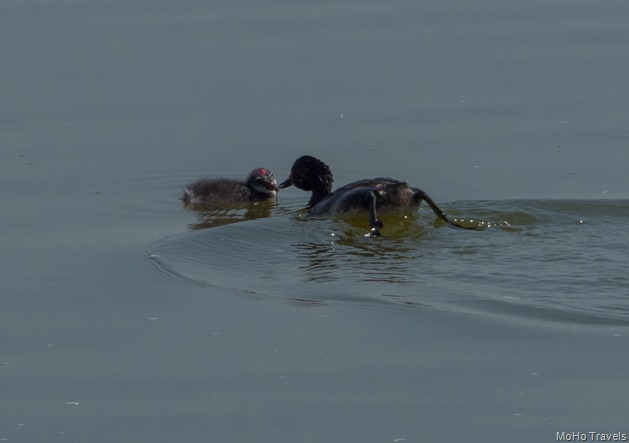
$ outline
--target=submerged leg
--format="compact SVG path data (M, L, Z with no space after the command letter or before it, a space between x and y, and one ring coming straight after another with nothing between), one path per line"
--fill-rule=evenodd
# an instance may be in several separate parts
M367 196L369 207L369 222L371 229L369 236L382 236L378 229L384 226L383 222L377 218L376 207L376 196L375 191L370 191Z
M430 196L420 189L416 188L412 188L415 192L415 198L420 202L423 200L427 202L436 215L447 223L451 226L463 229L477 230L477 227L469 227L463 226L449 219L445 213L434 201Z

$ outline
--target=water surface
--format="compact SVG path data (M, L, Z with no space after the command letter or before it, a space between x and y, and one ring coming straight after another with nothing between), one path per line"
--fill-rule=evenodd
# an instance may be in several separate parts
M140 0L4 0L0 5L0 203L0 440L11 442L64 442L283 441L318 442L471 441L555 442L558 431L628 432L627 242L629 138L626 81L629 76L629 3L622 0L494 1L420 1L224 2ZM282 192L277 204L199 213L186 210L179 199L183 185L199 177L244 177L255 166L269 167L282 180L297 156L313 154L332 165L336 187L362 177L393 176L426 190L451 215L469 223L488 222L492 227L476 232L455 230L436 223L428 211L385 218L384 238L365 238L365 219L320 219L299 215L307 194L293 189Z
M306 213L277 210L271 220L271 203L253 204L245 210L240 224L226 224L224 212L200 213L205 223L191 225L195 230L158 241L148 250L148 256L162 273L214 287L222 287L268 297L318 304L341 302L363 305L388 302L454 311L512 315L557 322L626 325L629 320L629 283L623 269L629 237L629 205L626 201L538 200L460 202L448 204L448 213L461 215L460 222L483 227L484 231L464 231L438 224L428 210L420 219L412 212L382 218L385 223L384 238L364 237L368 231L367 215L352 215L340 221L309 217ZM212 219L217 224L205 232L196 229L210 225ZM259 220L244 220L254 212Z

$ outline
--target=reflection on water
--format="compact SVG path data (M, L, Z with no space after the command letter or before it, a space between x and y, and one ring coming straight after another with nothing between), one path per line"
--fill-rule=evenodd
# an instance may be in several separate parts
M205 205L186 202L183 202L184 207L188 210L195 213L199 221L189 225L189 229L196 230L205 229L235 223L269 217L272 215L273 209L277 207L277 200L270 199L252 202L244 202L224 203L219 206L214 207L210 205Z
M450 311L489 312L554 321L629 324L629 280L624 273L629 243L629 205L625 202L557 201L508 201L504 202L461 202L456 205L461 214L473 214L492 227L479 231L455 229L418 214L383 216L387 235L380 238L365 237L368 221L359 215L348 215L341 219L311 217L301 212L286 212L267 205L228 217L218 217L214 212L207 214L206 231L193 230L155 243L148 254L160 273L210 286L230 288L307 305L330 302L359 304L386 303L417 305Z
M361 244L357 247L344 246L331 240L330 243L300 242L293 245L294 251L294 256L297 260L297 266L298 274L304 282L324 282L345 281L349 278L366 282L370 281L383 283L402 284L416 283L414 272L412 272L411 265L418 255L416 251L409 248L403 248L399 249L391 245L371 245Z
M365 234L369 232L368 218L360 214L345 214L342 220L338 218L329 224L327 242L307 240L298 241L292 245L299 263L298 270L304 281L323 282L342 280L346 278L345 272L349 272L356 278L366 281L377 281L403 284L414 282L413 275L407 265L417 256L417 251L407 245L409 239L417 239L422 235L423 229L417 221L417 216L412 214L395 216L387 215L382 217L385 222L387 236L382 241ZM302 215L294 221L310 223L318 219ZM339 261L343 262L343 266L339 266Z
M411 267L413 262L419 255L417 250L412 249L394 241L377 244L369 244L369 240L363 241L359 240L353 245L334 240L337 236L333 234L329 243L301 242L294 244L294 254L297 259L299 275L304 282L322 282L345 281L349 278L365 282L369 281L394 284L408 284L417 283L416 277Z

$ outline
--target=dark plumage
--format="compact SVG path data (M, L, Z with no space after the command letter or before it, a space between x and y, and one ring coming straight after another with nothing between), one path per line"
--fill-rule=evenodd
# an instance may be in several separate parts
M405 182L396 179L383 177L356 181L332 191L333 176L329 166L315 157L306 155L297 159L292 166L290 177L279 185L280 190L293 185L300 189L312 192L308 207L311 214L316 215L333 214L365 209L369 214L369 223L372 229L370 235L377 236L381 235L378 228L383 228L383 224L377 217L377 210L385 208L418 207L422 201L426 201L438 217L454 227L465 228L449 219L446 215L425 192L417 188L411 187Z
M268 169L262 168L257 168L250 173L246 180L220 178L214 179L203 179L185 186L182 200L187 203L207 205L231 202L239 202L263 200L276 197L278 188L276 181L272 173Z

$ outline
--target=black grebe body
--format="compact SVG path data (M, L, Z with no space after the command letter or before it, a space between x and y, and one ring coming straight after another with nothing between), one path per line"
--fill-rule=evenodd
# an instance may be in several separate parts
M256 168L249 175L246 180L220 178L214 179L205 179L194 182L186 186L183 193L182 200L187 203L206 205L218 204L232 202L240 202L264 200L276 197L278 188L277 183L272 173L268 169L262 168Z
M333 175L328 165L314 157L306 155L297 159L292 167L290 177L279 185L280 189L292 186L312 192L308 207L312 215L334 214L352 211L368 211L372 236L380 236L379 228L384 226L377 216L377 211L381 209L412 207L417 207L425 200L438 217L454 227L465 228L449 219L446 215L425 192L417 188L409 186L406 182L391 178L383 177L356 181L332 191Z

